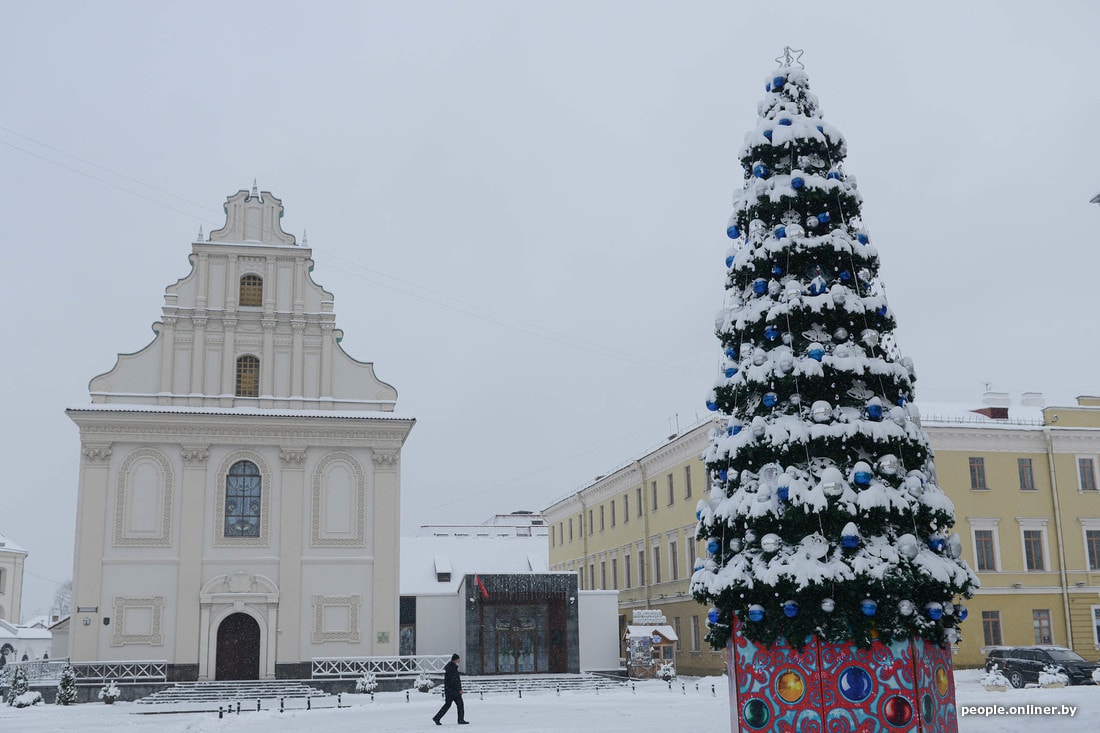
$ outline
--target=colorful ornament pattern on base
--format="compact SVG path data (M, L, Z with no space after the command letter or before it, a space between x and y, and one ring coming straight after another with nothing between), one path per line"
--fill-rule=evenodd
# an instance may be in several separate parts
M878 733L958 733L950 649L938 647L920 639L896 641L888 645L875 641L869 649L861 649L853 644L832 644L813 638L808 640L801 653L781 640L770 647L759 645L735 633L725 652L730 673L731 733L758 733L762 731L781 733Z

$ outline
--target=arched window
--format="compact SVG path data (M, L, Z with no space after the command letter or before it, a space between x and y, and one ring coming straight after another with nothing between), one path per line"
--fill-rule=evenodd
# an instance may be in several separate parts
M235 394L239 397L258 397L259 387L259 359L251 355L245 355L237 358L236 379L236 387Z
M240 306L262 306L263 290L263 282L260 276L253 274L246 274L240 278L239 297L238 301Z
M260 537L260 529L262 488L260 471L252 461L237 461L229 470L226 480L224 537Z

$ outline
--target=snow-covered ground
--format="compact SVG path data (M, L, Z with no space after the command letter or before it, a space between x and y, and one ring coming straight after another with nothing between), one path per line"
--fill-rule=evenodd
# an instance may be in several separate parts
M404 693L378 693L373 701L362 695L343 696L349 708L303 710L250 712L219 719L216 713L149 715L133 714L147 708L121 702L110 706L96 703L67 707L53 705L19 709L0 705L0 731L7 733L52 733L56 731L80 731L84 733L115 733L120 729L166 733L204 733L208 731L283 733L321 730L331 733L392 733L414 730L437 730L430 720L440 704L439 696L412 693L408 702ZM705 730L719 733L729 729L729 711L724 678L684 679L674 682L672 692L665 683L654 681L638 683L636 688L594 693L524 693L523 699L510 695L468 696L466 707L471 726L463 731L524 732L590 731L632 733L655 730ZM1031 688L988 693L978 683L981 671L971 670L957 672L957 699L959 706L1001 706L1074 707L1075 715L966 715L959 720L962 733L1014 733L1041 729L1063 733L1095 733L1100 715L1100 687L1092 686L1051 689ZM444 723L454 727L456 716L453 707ZM710 694L713 683L717 694Z

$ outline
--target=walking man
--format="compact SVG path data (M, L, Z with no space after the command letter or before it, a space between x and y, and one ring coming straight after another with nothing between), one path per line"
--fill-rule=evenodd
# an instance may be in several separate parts
M464 706L462 696L462 690L458 665L461 657L456 653L451 656L451 661L444 668L444 689L445 703L433 718L436 725L441 725L441 720L450 708L453 702L457 708L458 724L468 724L464 714Z

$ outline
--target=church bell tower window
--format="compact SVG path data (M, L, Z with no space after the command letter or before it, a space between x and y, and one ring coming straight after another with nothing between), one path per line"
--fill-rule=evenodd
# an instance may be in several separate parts
M262 490L260 473L256 465L249 461L238 461L231 467L226 479L225 518L224 537L260 537L260 522Z
M262 301L263 293L263 282L260 276L253 274L246 274L240 278L239 297L239 306L258 307L263 305Z
M259 387L259 359L251 355L245 355L237 358L236 381L235 395L239 397L258 397Z

